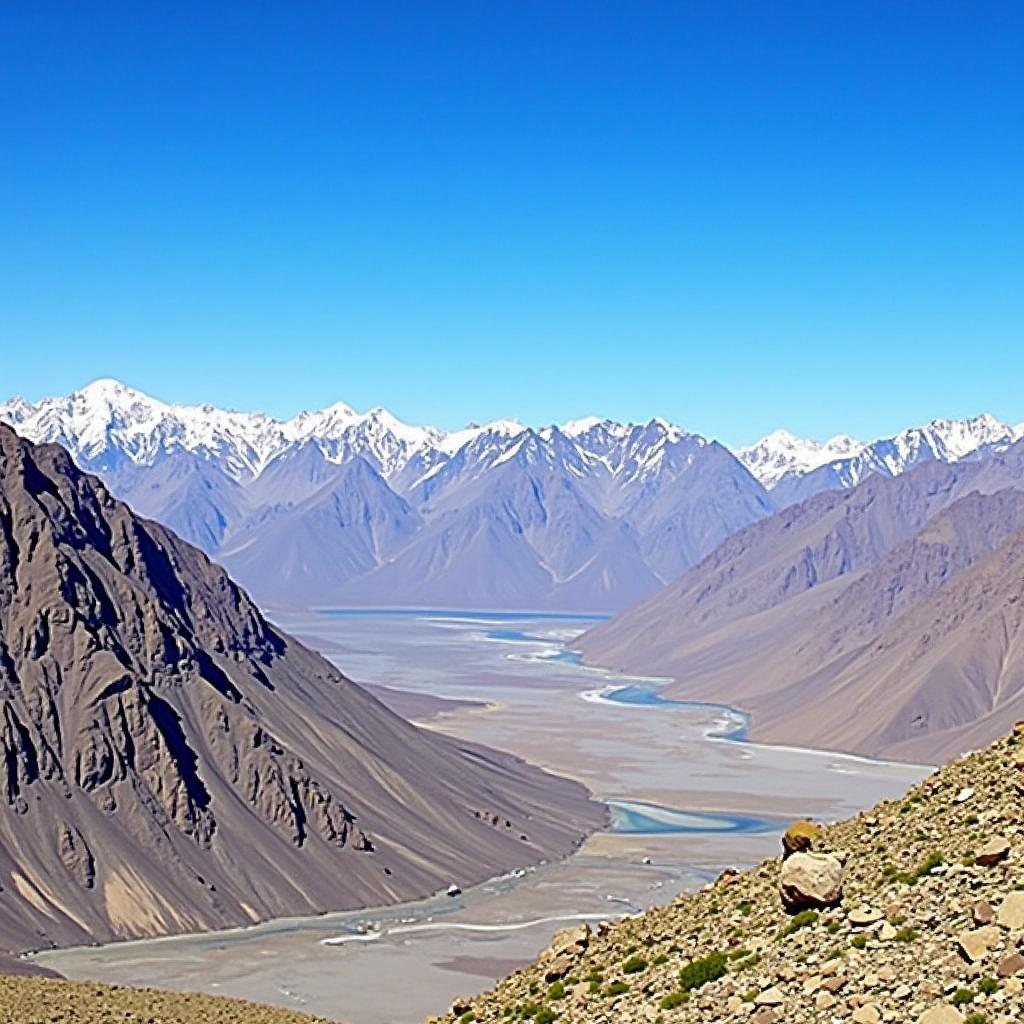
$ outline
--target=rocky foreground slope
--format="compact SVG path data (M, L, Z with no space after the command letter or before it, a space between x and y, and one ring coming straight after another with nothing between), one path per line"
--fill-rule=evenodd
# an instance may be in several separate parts
M536 1024L604 1024L716 1022L877 1024L881 1021L921 1024L1008 1024L1024 1020L1024 722L1014 734L942 768L898 800L885 802L853 819L824 827L800 822L787 832L784 854L741 873L729 870L701 891L618 923L563 931L536 963L510 976L489 993L457 1002L443 1022L531 1020Z
M328 1024L324 1019L240 1000L187 993L183 994L126 988L95 983L46 980L38 978L5 976L0 972L0 1024L147 1024Z
M607 813L577 784L552 777L505 754L415 728L343 676L334 666L267 622L244 592L203 554L162 527L136 516L56 445L34 446L0 425L0 951L245 925L264 918L394 902L488 877L521 865L570 852Z

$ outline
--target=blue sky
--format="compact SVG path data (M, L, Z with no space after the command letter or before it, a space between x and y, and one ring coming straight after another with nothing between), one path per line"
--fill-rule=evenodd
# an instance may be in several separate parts
M843 430L874 437L928 417L990 411L1016 422L1024 413L1024 6L978 3L548 3L507 4L7 4L0 26L0 394L59 394L100 376L115 376L164 398L289 413L341 399L362 408L382 403L407 420L450 426L509 414L539 424L593 412L634 419L657 414L735 444L780 425L815 436Z

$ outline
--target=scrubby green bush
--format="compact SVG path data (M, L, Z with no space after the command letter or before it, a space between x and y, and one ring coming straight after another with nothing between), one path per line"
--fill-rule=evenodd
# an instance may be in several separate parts
M641 973L646 970L648 964L647 960L640 956L635 955L628 958L622 965L622 970L624 974L632 974Z
M806 927L813 926L818 921L820 914L816 911L808 909L801 911L794 915L784 927L780 930L779 937L784 938Z
M689 1001L690 997L689 992L683 991L676 991L663 997L659 1004L662 1009L670 1010L678 1007Z
M727 973L727 954L720 952L714 952L705 957L690 962L682 968L679 975L680 987L683 991L689 992L721 977Z

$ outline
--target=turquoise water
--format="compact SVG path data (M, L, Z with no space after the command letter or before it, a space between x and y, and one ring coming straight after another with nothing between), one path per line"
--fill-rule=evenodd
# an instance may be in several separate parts
M697 710L720 714L729 722L721 728L707 732L709 736L739 741L745 740L749 724L749 716L738 709L725 705L699 701L679 700L662 697L654 684L636 683L607 689L600 694L604 701L635 707L655 707Z
M686 811L643 802L608 800L607 804L612 810L612 832L619 834L652 835L684 834L695 835L720 834L756 834L780 831L786 827L785 822L777 819L724 812Z

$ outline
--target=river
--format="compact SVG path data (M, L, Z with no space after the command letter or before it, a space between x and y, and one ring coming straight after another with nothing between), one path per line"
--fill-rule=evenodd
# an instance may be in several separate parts
M273 616L281 626L322 651L353 679L432 699L448 699L423 725L511 751L553 771L578 778L613 809L610 830L594 835L574 857L489 881L452 898L445 895L390 908L275 921L241 930L43 953L37 959L71 977L242 996L357 1024L410 1024L446 1010L454 997L484 989L497 977L532 959L557 929L573 921L610 918L670 899L713 878L724 866L750 864L777 850L780 831L796 816L837 819L906 789L929 769L827 752L746 742L746 716L734 708L660 698L661 680L638 679L585 667L572 649L572 641L593 619L550 615L347 611Z

